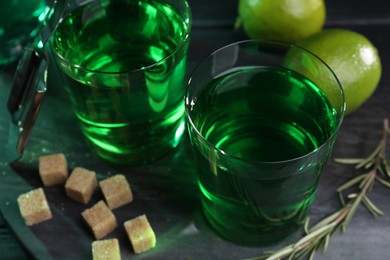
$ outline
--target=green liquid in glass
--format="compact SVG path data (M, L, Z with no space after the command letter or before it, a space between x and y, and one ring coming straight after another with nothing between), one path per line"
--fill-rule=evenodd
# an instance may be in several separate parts
M276 242L294 232L300 226L313 199L321 170L326 161L329 148L313 157L279 165L274 162L290 160L306 155L323 145L335 131L336 119L334 110L324 93L317 86L307 79L289 70L270 67L245 67L235 69L217 77L207 85L204 92L199 95L192 109L191 117L200 132L208 141L227 154L240 159L247 160L247 164L257 169L249 173L241 169L234 159L218 158L215 168L209 153L196 142L198 162L201 168L199 174L199 184L202 194L202 202L205 214L213 226L229 239L246 244L264 244ZM231 172L229 165L235 164L235 172ZM265 163L256 165L255 161ZM247 165L241 168L250 169Z
M5 65L15 60L22 52L25 46L36 34L39 27L39 23L44 19L47 11L46 0L0 0L0 65Z
M60 67L65 73L67 81L66 89L69 94L77 115L81 122L81 129L99 155L112 162L124 164L147 163L157 159L178 145L184 130L184 106L183 101L186 64L187 39L190 25L169 5L153 1L105 0L107 1L96 1L78 8L66 17L54 34L54 50L65 59L84 68L70 67L63 61L57 59Z

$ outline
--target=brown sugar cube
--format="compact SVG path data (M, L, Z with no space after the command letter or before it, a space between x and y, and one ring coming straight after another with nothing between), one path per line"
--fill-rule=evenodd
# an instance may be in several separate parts
M89 228L92 232L96 239L99 239L105 236L114 230L117 226L117 222L116 218L112 212L107 206L104 201L101 200L93 206L91 208L87 209L82 212L82 216Z
M97 186L96 173L80 167L75 167L65 184L65 190L68 197L78 202L86 204L89 202Z
M25 224L29 226L40 223L44 221L52 218L52 214L50 209L44 192L42 188L38 188L26 193L19 195L17 200L21 214L25 222Z
M47 155L39 157L39 173L43 183L46 186L50 186L58 184L64 184L68 176L68 168L67 161L64 154L60 153L56 154Z
M118 240L116 238L110 239L109 239L97 241L92 242L92 252L93 260L120 260L121 258L119 244Z
M124 224L125 229L133 248L134 252L138 254L146 251L156 246L156 238L154 232L147 219L145 214L132 219L127 221Z
M133 195L128 182L127 181L125 176L121 174L118 174L113 176L99 182L100 187L108 205L111 209L115 209L129 203L133 201Z

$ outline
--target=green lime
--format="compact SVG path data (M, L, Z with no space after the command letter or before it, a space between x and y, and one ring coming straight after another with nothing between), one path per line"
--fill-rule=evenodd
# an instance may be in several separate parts
M296 45L300 46L310 51L315 54L325 62L333 71L339 80L344 91L346 106L345 115L354 111L366 101L373 93L377 87L381 77L381 64L377 49L366 37L359 33L344 29L326 29L296 43Z
M246 34L251 38L255 39L259 38L284 41L295 42L321 30L324 24L326 17L326 10L324 0L243 0L239 0L237 26L242 26Z

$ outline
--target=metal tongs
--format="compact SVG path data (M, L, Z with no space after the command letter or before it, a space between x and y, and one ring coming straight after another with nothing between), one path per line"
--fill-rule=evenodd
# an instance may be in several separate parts
M30 45L25 48L18 64L10 94L7 104L11 117L11 121L8 140L9 146L7 153L9 158L6 159L12 162L21 156L30 136L42 102L43 97L46 91L47 81L48 57L45 47L47 42L56 28L65 10L68 0L54 0L51 8L45 19L42 23L38 34Z

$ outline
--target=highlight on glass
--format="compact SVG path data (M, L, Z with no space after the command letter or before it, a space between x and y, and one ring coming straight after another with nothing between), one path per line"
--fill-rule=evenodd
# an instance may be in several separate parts
M4 67L17 60L21 55L24 49L33 39L38 33L40 28L46 17L49 12L50 8L45 0L30 0L26 1L22 0L0 0L1 9L0 10L0 68Z

